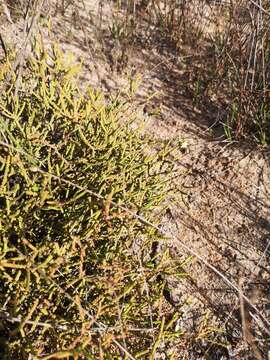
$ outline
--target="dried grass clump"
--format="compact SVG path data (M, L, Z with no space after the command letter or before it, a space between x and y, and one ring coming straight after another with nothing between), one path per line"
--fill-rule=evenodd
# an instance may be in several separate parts
M270 129L269 112L269 56L270 52L269 43L269 24L270 14L269 2L244 0L238 1L203 1L194 0L189 2L174 0L156 2L160 5L149 5L148 11L157 14L158 24L163 34L169 34L173 44L179 49L185 49L184 45L191 45L191 50L188 54L191 58L189 71L193 72L189 86L197 104L203 108L210 108L216 119L212 119L223 125L226 137L230 140L244 138L248 139L252 138L264 145L269 144Z
M158 253L158 262L153 252L153 244L160 238L155 230L138 220L139 216L152 221L158 218L158 212L168 191L168 178L174 167L167 160L168 147L158 151L150 151L148 145L126 116L125 106L117 101L104 102L102 95L88 88L86 95L82 94L72 79L76 68L67 66L59 52L55 50L52 56L37 50L36 56L28 60L21 79L18 97L14 96L16 79L8 59L0 67L0 78L7 85L0 98L0 273L0 333L2 348L1 358L12 359L54 359L141 358L154 358L161 343L163 348L180 334L175 328L178 313L163 306L164 274L177 273L176 262L171 262L167 251Z
M223 127L225 137L229 140L252 140L264 145L270 144L270 87L269 68L270 46L269 35L270 13L269 1L263 0L220 1L210 0L197 0L185 1L181 0L147 1L126 1L130 5L125 7L126 2L118 2L122 7L122 12L117 13L118 17L122 19L121 28L118 33L128 32L125 38L132 42L137 37L139 43L143 38L149 46L157 46L163 51L164 47L186 70L186 74L180 79L186 91L186 96L191 97L195 105L202 111L206 111L213 124ZM128 27L128 22L134 24L133 28Z

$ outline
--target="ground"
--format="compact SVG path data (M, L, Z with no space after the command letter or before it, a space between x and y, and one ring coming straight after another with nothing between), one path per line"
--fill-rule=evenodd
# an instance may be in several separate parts
M250 145L248 141L228 141L215 123L211 109L202 112L183 90L188 80L188 74L192 69L185 54L177 54L164 43L145 38L123 47L119 40L111 38L106 31L109 23L113 23L112 11L113 3L108 1L102 8L98 1L86 0L76 7L76 12L71 5L64 14L48 9L51 14L51 31L40 24L45 43L57 41L65 52L72 51L78 59L83 59L83 76L79 79L82 86L89 84L104 91L106 95L118 94L129 101L146 120L146 133L154 138L163 139L180 138L185 145L182 150L182 159L177 163L183 175L174 180L174 187L185 193L172 201L162 224L163 228L171 238L171 247L177 256L193 255L194 258L190 266L190 278L176 285L168 279L169 298L173 305L179 307L189 320L183 321L180 326L192 328L200 325L209 309L216 318L215 325L225 330L227 339L232 344L228 353L219 353L214 345L205 347L204 352L189 354L189 358L232 358L253 358L241 340L241 318L239 301L242 295L233 288L232 284L243 292L258 311L253 308L246 302L246 323L251 322L258 337L270 325L269 300L270 212L269 183L270 179L269 160L269 149ZM0 32L6 43L20 43L22 36L22 22L14 20L14 24L7 21L4 11L1 15ZM129 89L138 79L138 88L131 96ZM48 20L44 14L44 24ZM226 277L226 282L219 274ZM190 312L191 307L193 312L191 317ZM211 266L220 273L215 272Z

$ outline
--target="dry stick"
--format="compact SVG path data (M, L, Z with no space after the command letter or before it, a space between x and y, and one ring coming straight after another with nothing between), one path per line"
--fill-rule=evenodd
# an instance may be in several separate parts
M13 25L14 28L14 23L11 17L10 12L4 0L0 0L0 4L2 5L3 9L8 21L9 21L9 23Z
M50 323L41 322L37 321L27 320L23 322L26 324L33 325L45 328L54 328L66 330L68 326L64 325L54 325ZM23 320L22 318L18 317L13 317L9 315L11 314L0 313L0 319L8 321L12 323L18 323L20 324ZM73 325L74 327L74 324ZM98 330L99 332L99 329Z
M15 97L17 97L21 81L23 66L25 60L26 54L26 49L29 41L32 35L33 30L40 15L41 11L43 5L45 0L41 0L37 5L36 10L35 8L35 13L32 17L30 25L27 31L28 15L29 6L27 12L27 13L25 17L24 30L24 38L21 51L20 52L15 63L15 70L18 69L16 82L15 85Z
M266 94L266 74L265 57L265 49L264 47L265 33L262 37L261 41L262 57L262 71L263 85L263 89L264 97ZM263 21L262 19L261 21Z
M250 345L251 347L256 360L263 360L262 356L258 348L255 343L253 334L252 334L250 330L251 326L251 317L246 308L245 307L245 302L244 300L242 288L243 284L243 278L239 278L239 296L240 308L242 323L242 329L243 337L246 343Z
M255 38L255 29L252 34L252 40L250 48L249 56L246 72L245 80L244 85L244 89L246 88L248 80L250 67L251 67L251 63L252 59L253 49Z
M251 92L253 89L255 77L256 68L257 60L258 40L259 42L258 38L260 29L259 20L259 14L257 14L255 34L256 34L256 39L254 52L253 61L252 82L251 80Z
M67 325L62 325L43 322L30 320L27 320L23 322L26 324L38 326L42 328L50 328L63 330L67 330L69 326ZM0 320L4 320L13 323L21 323L23 319L20 317L13 317L6 313L1 313L0 311ZM132 328L127 327L126 329L129 331L134 332L142 332L146 333L153 332L159 330L159 329L154 327L148 328ZM91 327L91 330L87 331L88 332L97 332L99 333L103 331L111 331L115 330L115 327L106 327L104 330L99 327ZM72 326L73 329L76 324L72 323L71 328Z
M270 13L262 7L262 5L255 2L256 1L250 0L248 1L250 2L257 8L265 14L265 15L270 16Z
M2 48L4 52L5 57L7 60L8 54L8 53L6 45L1 33L0 34L0 43Z
M4 0L0 0L0 6L1 4L4 11L4 12L8 21L11 25L12 26L12 30L15 34L16 33L16 29L13 21L11 17L10 12ZM0 42L4 52L6 59L8 55L8 52L3 38L0 32Z
M148 299L149 303L148 307L150 322L151 327L154 328L153 318L152 313L151 302L149 301L150 297L150 295L148 285L146 279L145 273L144 272L143 265L141 259L141 257L138 252L137 255L138 261L140 265L140 271L143 275L144 284L146 292L146 295Z
M239 293L239 287L230 280L222 273L201 256L194 250L177 237L168 237L165 231L161 230L158 226L146 219L142 216L135 213L131 210L111 200L111 204L125 212L138 220L142 223L153 228L159 232L163 236L168 240L173 240L186 250L187 254L191 254L197 258L216 274L226 283L238 293ZM106 201L105 197L92 191L85 187L79 185L69 180L60 177L47 171L42 170L37 167L33 167L29 170L45 175L49 175L56 180L76 188L89 194L102 201ZM269 329L259 323L257 324L270 335L270 323L263 315L255 305L251 302L247 296L243 294L243 298L258 315L263 324L267 324ZM35 160L35 158L24 151L20 150L13 146L7 143L0 141L0 145L1 145L7 148L12 149L19 153L23 154ZM69 298L73 300L71 296L67 294ZM59 288L58 284L55 285Z
M261 42L262 62L262 70L263 84L264 96L266 91L265 78L265 69L264 48L264 38L265 34L263 34L263 9L261 4L261 0L259 5L258 3L256 20L255 21L252 14L250 11L251 20L253 28L254 28L252 41L250 49L249 59L248 64L246 76L244 87L245 88L247 83L247 79L249 72L253 50L254 50L253 61L252 79L251 84L251 90L253 89L255 74L256 63L257 51L259 41ZM255 49L254 46L254 42L256 36Z
M254 272L256 273L257 270L260 265L261 261L262 261L263 257L265 257L270 246L270 240L269 240L262 255L261 256L255 268Z

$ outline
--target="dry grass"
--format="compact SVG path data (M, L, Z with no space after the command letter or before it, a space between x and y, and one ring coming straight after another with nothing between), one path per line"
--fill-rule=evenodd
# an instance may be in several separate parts
M142 1L138 3L128 2L119 3L118 17L116 21L118 28L118 41L122 40L120 34L126 33L125 39L129 38L131 43L136 39L144 39L145 43L158 43L172 49L175 56L181 57L183 53L190 59L187 65L190 74L188 82L184 84L187 90L187 95L193 98L196 105L203 109L208 108L212 115L212 121L220 124L224 129L224 133L229 140L236 139L243 139L255 141L263 145L268 144L269 132L269 62L269 2L247 0L226 2L204 1L183 1L169 0L167 1ZM128 47L124 44L126 51Z

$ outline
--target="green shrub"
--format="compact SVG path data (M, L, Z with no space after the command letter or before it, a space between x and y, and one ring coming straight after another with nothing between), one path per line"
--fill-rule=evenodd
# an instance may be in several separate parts
M124 105L117 100L105 101L100 93L88 88L85 94L79 90L73 78L76 68L67 66L60 53L55 50L51 56L38 51L34 57L26 62L17 97L13 93L18 84L8 60L0 67L0 78L5 86L0 98L0 302L0 330L2 349L1 358L14 359L29 359L29 353L36 358L48 359L67 358L82 359L113 358L131 358L125 351L142 358L154 358L161 342L164 346L176 336L175 325L178 315L163 304L164 274L171 274L177 271L175 262L171 263L169 255L165 249L158 254L158 262L153 250L160 237L155 230L133 216L125 208L151 221L159 218L159 210L168 191L169 176L174 170L166 155L171 151L167 145L159 151L151 149L136 127Z

